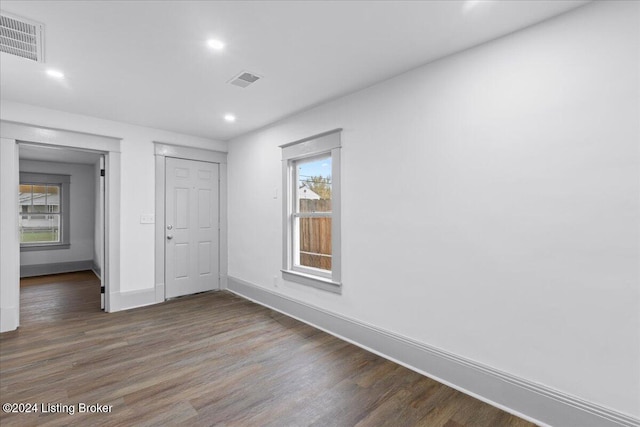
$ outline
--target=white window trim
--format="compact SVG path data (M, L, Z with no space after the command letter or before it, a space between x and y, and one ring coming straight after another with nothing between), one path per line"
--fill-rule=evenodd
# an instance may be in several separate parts
M70 175L52 174L28 172L20 172L20 184L60 185L61 189L60 200L60 215L61 219L60 228L61 226L60 234L61 238L60 242L48 243L20 243L20 252L66 249L70 249Z
M283 184L283 264L282 269L283 279L289 281L309 286L340 294L342 289L341 274L341 198L340 179L341 163L340 159L341 149L341 141L340 137L342 129L336 129L280 146L282 150ZM330 272L318 269L294 266L293 259L293 216L295 200L295 176L292 166L294 161L329 153L332 160L332 212L331 216L332 248L332 268Z
M293 233L293 224L297 219L308 218L331 218L333 221L333 208L331 212L298 212L298 205L299 201L297 187L300 179L296 165L303 161L316 161L322 158L333 157L331 151L327 151L316 155L311 155L288 160L288 170L291 186L288 194L291 198L289 205L290 209L291 230L290 237L291 248L290 253L291 258L290 271L301 273L308 277L317 276L331 280L333 272L313 267L304 266L299 263L298 255L301 253L295 233ZM333 259L333 252L331 256Z

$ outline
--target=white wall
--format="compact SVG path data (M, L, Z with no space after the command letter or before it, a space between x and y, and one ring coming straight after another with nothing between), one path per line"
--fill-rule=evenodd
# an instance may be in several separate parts
M640 416L639 197L639 4L634 2L604 2L591 4L528 29L435 62L398 77L308 111L229 142L229 275L299 300L408 337L621 412ZM339 127L343 127L343 180L343 295L336 295L285 281L273 288L273 278L281 274L281 200L272 199L276 188L281 195L281 153L278 145Z
M154 270L154 224L140 224L140 214L154 214L155 162L153 141L157 141L203 148L226 151L226 143L188 135L181 134L86 116L74 114L3 100L0 105L1 120L27 123L41 126L122 138L121 147L121 203L120 292L151 290L155 289ZM13 285L2 281L2 287ZM94 250L92 246L87 253L92 254Z
M95 200L95 188L94 165L49 162L28 160L20 160L20 172L31 172L70 175L70 248L66 249L21 252L20 259L20 266L92 260L92 256L94 244Z

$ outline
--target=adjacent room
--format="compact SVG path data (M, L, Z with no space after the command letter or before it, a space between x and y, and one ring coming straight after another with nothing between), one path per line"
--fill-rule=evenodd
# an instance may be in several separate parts
M36 320L50 320L81 315L86 312L100 312L103 307L101 293L101 269L104 251L104 192L103 161L101 153L21 144L19 148L19 209L21 324L25 325Z
M640 426L640 2L571 0L331 1L3 1L0 7L0 423L4 426L224 425L229 426L556 426L579 427Z

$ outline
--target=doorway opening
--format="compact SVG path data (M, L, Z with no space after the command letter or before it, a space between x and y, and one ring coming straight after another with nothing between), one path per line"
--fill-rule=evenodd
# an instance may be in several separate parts
M105 310L105 285L102 272L105 264L105 152L54 147L18 142L19 170L18 201L18 217L20 252L20 302L23 324L30 324L39 319L60 319Z
M38 126L33 124L0 120L0 165L2 169L0 176L0 200L4 200L0 207L0 227L2 234L0 241L0 332L15 330L20 326L20 257L21 253L20 234L17 224L20 211L18 196L20 182L19 165L19 146L23 144L54 150L67 150L92 152L102 154L104 158L105 181L104 212L104 242L103 263L100 273L104 286L104 304L106 312L119 311L120 281L120 198L121 157L120 148L121 138L91 134L68 130ZM58 236L51 231L48 238L57 240ZM60 241L56 243L66 244L68 242ZM46 212L53 215L57 212Z

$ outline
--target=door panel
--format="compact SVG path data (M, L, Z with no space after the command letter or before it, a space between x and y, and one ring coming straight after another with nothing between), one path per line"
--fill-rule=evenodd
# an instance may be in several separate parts
M200 276L205 275L210 275L212 272L212 268L210 260L211 258L211 242L199 242L199 255L198 272Z
M165 264L166 298L219 289L219 211L218 164L182 159L166 158L166 185Z
M189 254L189 243L175 243L174 250L175 275L174 279L185 278L189 276L189 268L188 264Z
M211 216L209 213L212 208L212 201L211 199L212 195L210 190L200 189L198 193L198 224L201 229L206 228L212 228L211 220Z
M174 227L176 229L188 229L189 225L189 213L188 211L190 207L189 198L189 188L175 188L175 197L174 210L175 214Z

